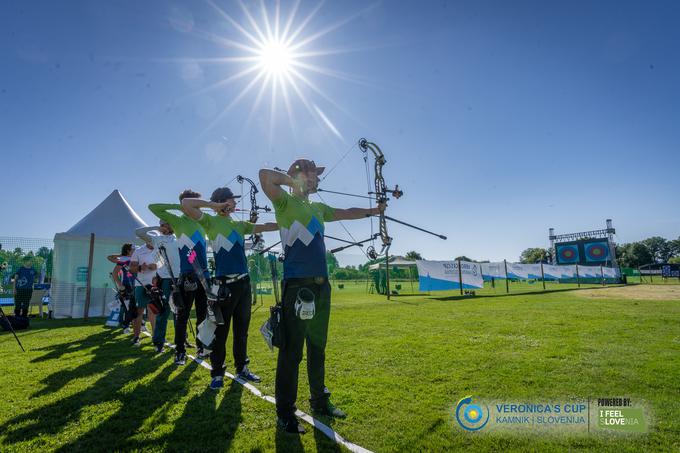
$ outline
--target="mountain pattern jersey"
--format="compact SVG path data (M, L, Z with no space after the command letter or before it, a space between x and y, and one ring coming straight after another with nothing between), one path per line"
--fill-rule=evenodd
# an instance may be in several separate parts
M275 210L275 216L280 229L281 242L284 253L284 279L295 278L327 277L326 249L324 241L324 222L333 221L335 217L333 208L323 203L309 201L288 193L283 192L273 203Z
M204 227L215 257L215 273L216 277L248 273L247 259L245 253L245 236L253 233L254 229L254 224L250 222L240 221L224 216L203 214L197 222Z
M185 215L176 215L169 211L181 211L181 206L178 204L151 204L148 209L160 219L166 221L173 229L177 240L180 257L180 270L182 274L194 272L194 268L188 260L189 253L194 249L200 266L208 275L206 236L204 228L199 223Z

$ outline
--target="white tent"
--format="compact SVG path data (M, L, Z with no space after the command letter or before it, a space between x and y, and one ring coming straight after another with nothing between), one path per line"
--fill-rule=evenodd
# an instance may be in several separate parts
M129 242L139 242L134 233L136 228L147 226L128 203L118 190L114 190L107 198L66 232L56 234L54 240L54 268L51 292L54 316L60 318L70 317L77 318L83 317L85 308L91 234L94 234L90 300L88 316L105 316L109 311L107 304L113 300L113 285L109 275L114 265L105 258L109 255L120 253L122 244Z

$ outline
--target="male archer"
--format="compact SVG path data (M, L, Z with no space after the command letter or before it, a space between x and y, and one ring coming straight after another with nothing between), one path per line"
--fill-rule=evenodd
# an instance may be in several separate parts
M197 325L200 325L207 315L207 296L195 273L193 265L188 261L188 255L192 250L196 252L196 257L201 268L204 269L207 277L207 261L205 231L201 225L185 215L176 215L170 211L181 211L181 206L177 204L151 204L148 209L162 220L168 223L176 235L180 257L180 273L179 283L182 302L182 307L177 307L177 312L175 328L175 343L176 349L175 364L183 366L186 362L186 347L185 342L188 322L194 300L196 301L196 309ZM200 194L186 189L179 196L180 203L186 198L200 198ZM204 357L202 346L197 339L197 356Z
M305 342L307 346L307 365L311 396L310 401L313 411L321 415L343 418L347 415L330 402L330 393L325 384L325 354L330 312L331 288L329 284L324 239L324 222L359 219L383 213L387 204L383 203L374 208L355 208L343 209L333 208L323 203L309 201L308 196L317 191L320 175L325 167L317 167L313 161L299 158L290 167L287 173L261 168L259 175L262 189L273 204L277 222L280 228L281 242L285 257L283 262L284 272L282 286L283 324L284 339L278 353L275 390L278 421L278 427L289 433L303 433L304 429L297 421L295 416L299 368ZM284 185L291 189L291 193L283 189Z
M245 250L245 235L256 234L268 231L275 231L279 228L276 223L257 224L249 222L234 220L231 216L235 209L237 196L227 187L220 187L213 192L209 201L193 198L187 198L182 201L182 210L189 217L195 220L205 229L215 256L215 276L219 284L217 309L221 311L225 324L217 326L210 356L212 369L210 389L217 390L223 387L224 365L226 354L225 348L231 320L233 319L233 353L237 377L248 381L259 382L261 378L249 371L247 364L247 340L251 314L251 289ZM217 215L211 215L201 212L200 208L212 208Z

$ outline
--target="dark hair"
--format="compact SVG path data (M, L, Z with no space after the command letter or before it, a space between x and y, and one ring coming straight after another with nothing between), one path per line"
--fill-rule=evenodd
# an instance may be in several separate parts
M188 198L200 198L201 194L190 189L187 189L180 193L179 197L180 203L183 199Z
M215 189L210 197L210 201L218 203L224 202L235 197L232 191L227 187L220 187Z
M121 249L121 255L126 256L130 253L129 252L133 249L133 244L129 243L124 243Z

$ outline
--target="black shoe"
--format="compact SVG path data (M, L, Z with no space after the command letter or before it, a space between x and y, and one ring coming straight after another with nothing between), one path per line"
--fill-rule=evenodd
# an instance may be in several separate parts
M156 353L158 353L159 354L164 352L164 345L162 344L155 344Z
M242 370L239 373L238 371L236 377L241 379L245 381L248 381L257 383L261 382L261 378L250 371L247 366L244 366Z
M347 414L340 409L336 407L328 400L324 406L316 407L312 408L314 413L318 415L322 415L337 418L346 418Z
M290 434L303 434L306 432L303 426L299 423L297 419L294 416L288 419L277 418L277 427L283 431Z
M177 365L185 365L186 361L186 354L182 352L178 352L177 354L176 352L174 363Z

